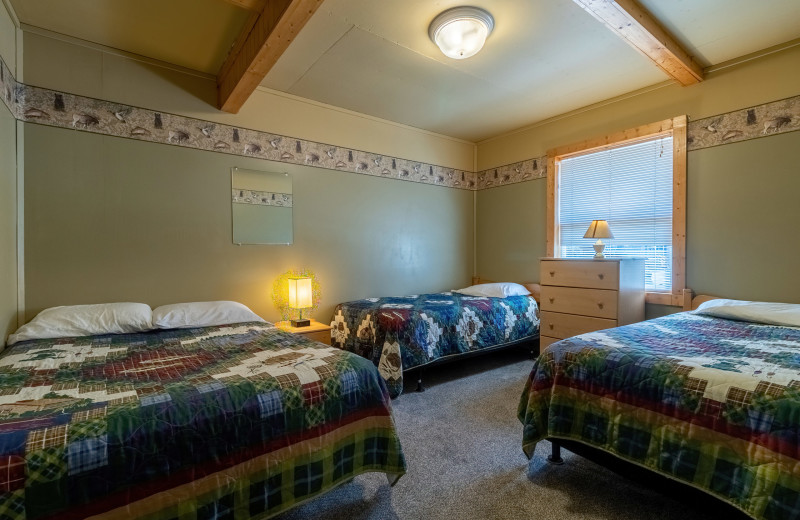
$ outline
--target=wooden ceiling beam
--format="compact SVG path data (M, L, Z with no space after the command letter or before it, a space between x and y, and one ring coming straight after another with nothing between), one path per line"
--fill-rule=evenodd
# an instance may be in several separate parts
M703 81L703 69L669 33L666 29L634 0L573 0L582 8L604 24L638 51L653 61L656 65L681 84L686 86Z
M218 106L221 110L232 113L237 113L241 107L275 64L310 18L321 5L324 0L267 0L260 11L251 16L225 60L217 77L217 88Z

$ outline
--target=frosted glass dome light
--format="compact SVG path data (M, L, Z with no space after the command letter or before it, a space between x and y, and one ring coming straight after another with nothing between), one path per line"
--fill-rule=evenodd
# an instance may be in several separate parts
M429 27L429 36L445 55L454 59L463 59L471 57L481 50L487 38L494 28L494 19L490 13L477 7L462 6L449 9L439 14L431 23Z

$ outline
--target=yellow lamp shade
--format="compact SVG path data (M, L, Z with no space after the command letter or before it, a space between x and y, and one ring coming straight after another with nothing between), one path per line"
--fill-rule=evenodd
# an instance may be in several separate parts
M593 220L583 238L614 238L609 226L608 222L605 220Z
M312 293L312 279L308 277L300 277L296 278L288 278L289 290L289 307L296 309L308 308L313 306Z

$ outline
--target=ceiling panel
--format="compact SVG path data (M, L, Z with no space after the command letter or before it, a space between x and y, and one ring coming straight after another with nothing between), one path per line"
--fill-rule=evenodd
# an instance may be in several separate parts
M217 73L228 51L249 15L247 11L219 0L10 0L20 22L99 44L211 74Z
M800 37L800 0L639 0L641 4L673 34L691 54L698 57L704 64L716 64L786 42Z
M261 85L337 106L456 137L474 141L664 80L664 75L647 60L570 1L542 1L497 0L482 2L495 16L496 26L483 51L468 60L453 60L444 56L427 36L428 21L452 3L439 5L423 0L326 0L321 15L316 15L292 45ZM289 85L290 76L298 78ZM291 68L292 75L282 72Z

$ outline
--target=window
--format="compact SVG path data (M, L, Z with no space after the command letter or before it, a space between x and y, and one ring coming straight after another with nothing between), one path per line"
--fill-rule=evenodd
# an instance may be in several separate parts
M597 140L591 140L548 152L548 255L566 258L590 258L594 255L593 240L582 238L592 220L603 219L608 221L615 238L606 240L605 255L615 257L645 257L645 284L648 302L681 305L684 286L685 219L685 130L686 120L685 116L626 131ZM550 172L556 173L550 180Z

